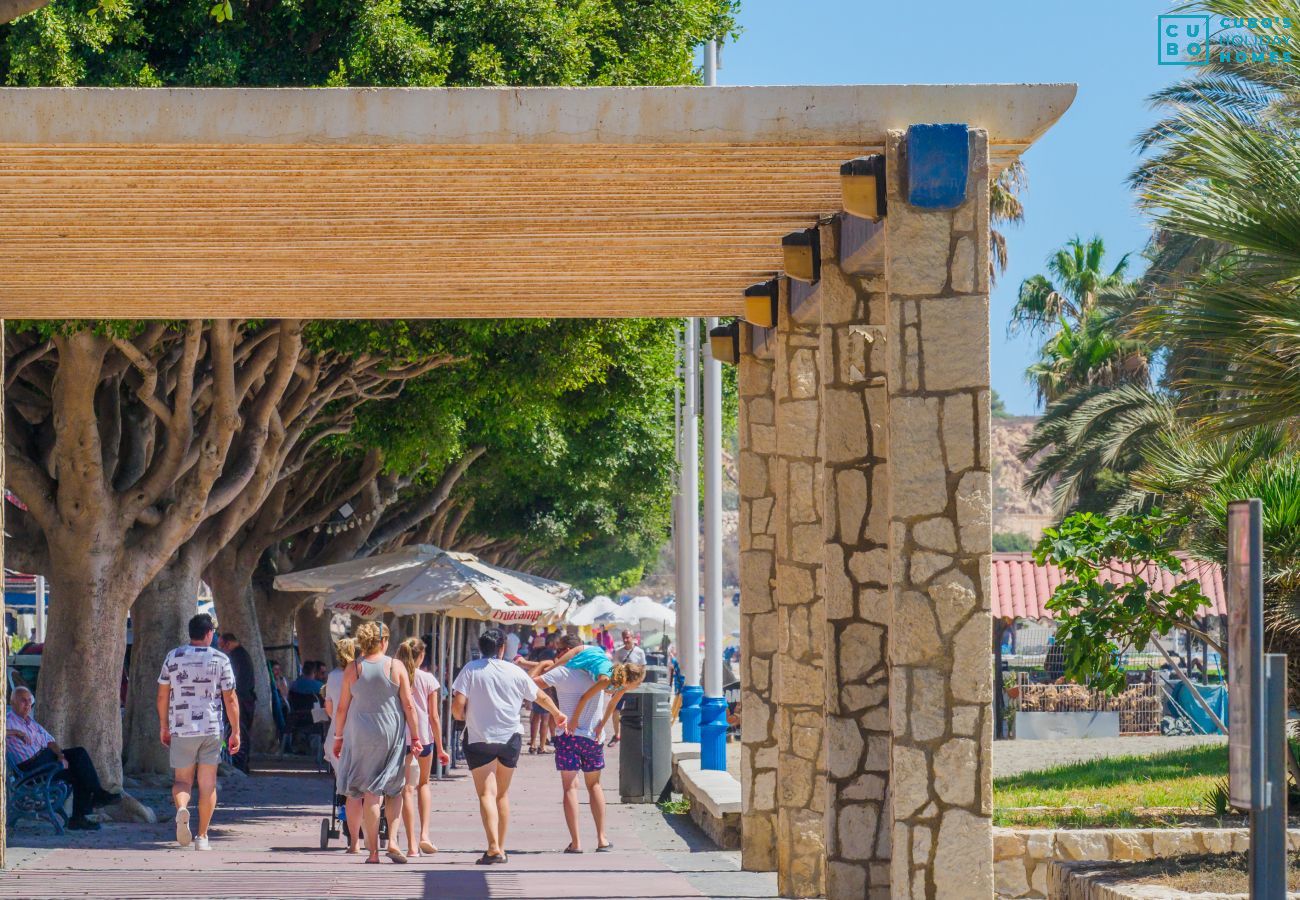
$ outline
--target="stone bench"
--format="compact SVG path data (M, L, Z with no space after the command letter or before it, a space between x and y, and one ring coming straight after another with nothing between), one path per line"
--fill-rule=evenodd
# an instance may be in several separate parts
M728 771L703 770L700 765L698 744L674 744L673 763L673 781L675 789L690 801L690 818L722 849L739 849L741 841L740 822L742 803L740 783Z

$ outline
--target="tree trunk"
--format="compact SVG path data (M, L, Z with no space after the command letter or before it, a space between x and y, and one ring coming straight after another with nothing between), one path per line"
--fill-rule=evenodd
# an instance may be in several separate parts
M235 545L229 544L220 551L206 570L206 578L212 591L221 633L232 632L250 656L254 671L256 699L256 710L253 721L252 747L259 752L273 752L278 744L278 736L271 704L273 692L253 592L253 565L249 565L236 550Z
M156 706L157 680L166 654L172 649L188 642L187 624L195 613L200 584L201 556L187 545L164 567L141 593L132 606L133 643L125 723L124 755L126 771L133 773L166 774L171 772L168 751L159 740L160 725Z
M330 627L333 617L333 612L318 611L316 602L306 602L297 609L296 626L299 652L303 660L318 660L324 662L331 668L335 657Z
M273 590L262 592L255 586L254 590L258 608L258 615L263 647L292 647L297 610L309 596L296 592L281 592ZM291 649L266 651L267 658L280 662L282 670L290 682L298 675L300 662Z
M51 564L48 576L51 597L41 671L38 681L36 717L63 747L81 746L90 754L105 790L121 791L123 780L121 753L122 735L120 691L126 648L126 622L133 592L130 584L114 577L116 559L81 552L80 559L62 559L51 546Z

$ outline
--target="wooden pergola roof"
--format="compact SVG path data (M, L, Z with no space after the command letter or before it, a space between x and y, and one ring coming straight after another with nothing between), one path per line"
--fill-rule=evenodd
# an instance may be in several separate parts
M308 315L313 316L556 316L727 315L740 311L742 288L780 270L780 236L840 210L839 164L881 146L887 129L923 122L963 122L989 131L995 162L1014 159L1064 112L1076 92L1073 85L435 89L0 89L0 318Z

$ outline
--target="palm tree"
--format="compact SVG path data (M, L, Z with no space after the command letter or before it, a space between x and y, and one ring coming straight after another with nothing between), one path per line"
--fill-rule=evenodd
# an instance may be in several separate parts
M1197 404L1202 423L1222 431L1300 423L1300 242L1300 141L1295 130L1275 122L1244 122L1231 111L1184 109L1182 119L1191 130L1171 138L1165 166L1150 175L1141 195L1162 230L1215 244L1222 248L1212 262L1197 273L1158 292L1155 304L1143 313L1145 332L1166 346L1182 346L1188 353L1174 386Z
M1076 236L1049 257L1046 264L1052 278L1042 274L1034 275L1022 282L1017 301L1012 310L1008 332L1014 334L1023 328L1031 333L1043 331L1062 319L1072 321L1076 328L1093 312L1122 298L1130 285L1125 277L1130 256L1126 253L1108 273L1103 270L1105 248L1103 239L1096 235L1086 242Z
M1076 390L1049 406L1020 452L1020 458L1033 466L1024 486L1033 494L1050 489L1055 511L1062 517L1072 510L1104 511L1113 514L1132 512L1146 505L1149 494L1130 485L1131 474L1145 463L1145 451L1175 427L1176 413L1169 395L1137 384L1094 385Z
M989 204L991 225L989 233L990 243L990 284L995 283L998 275L1004 272L1008 265L1007 241L1004 235L996 226L1003 224L1021 225L1024 217L1024 207L1019 195L1027 186L1027 176L1021 161L1017 160L990 179L989 192Z
M1115 323L1115 318L1093 309L1074 327L1064 317L1060 317L1058 331L1046 341L1040 352L1040 359L1028 367L1026 375L1036 386L1040 402L1053 403L1078 388L1099 386L1106 387L1128 383L1147 384L1149 377L1146 342L1126 335Z

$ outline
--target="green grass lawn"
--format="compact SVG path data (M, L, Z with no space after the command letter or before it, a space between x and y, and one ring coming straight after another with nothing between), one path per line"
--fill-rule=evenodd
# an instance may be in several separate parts
M994 779L995 824L1124 826L1138 824L1133 810L1166 807L1201 808L1203 798L1227 774L1227 748L1223 744L1183 749L1149 756L1126 756L1063 765L1051 769ZM1069 812L1027 811L1026 807L1081 807Z

